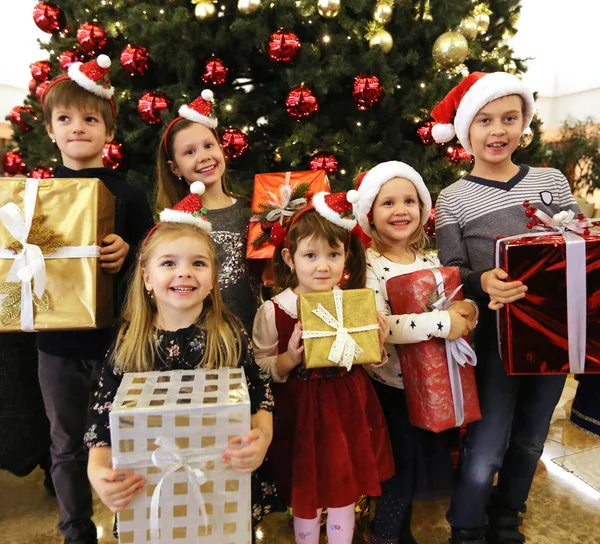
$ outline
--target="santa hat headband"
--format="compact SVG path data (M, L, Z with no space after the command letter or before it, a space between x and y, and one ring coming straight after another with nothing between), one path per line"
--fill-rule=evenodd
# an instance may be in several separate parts
M524 118L523 131L529 127L535 111L534 97L530 89L516 76L505 72L486 73L482 72L473 72L447 94L445 98L432 110L431 114L437 124L432 127L432 135L436 141L441 143L449 141L456 135L467 152L473 154L469 136L470 125L477 114L488 102L510 95L518 95L522 98L524 105Z
M422 224L427 223L432 205L431 196L420 174L408 164L398 161L390 161L379 164L359 177L356 188L359 198L353 205L354 213L361 228L367 235L371 235L370 221L369 221L373 204L382 186L391 179L400 178L409 180L415 187L423 206L422 217Z
M165 131L163 142L164 148L167 158L169 158L168 143L168 136L173 126L179 121L184 119L201 124L214 131L218 125L218 120L213 114L212 101L214 97L213 92L209 88L202 91L201 95L188 105L183 105L178 109L179 116L172 120Z
M51 88L58 83L62 81L72 80L85 90L100 98L108 100L111 106L113 117L115 116L115 107L112 98L115 90L111 83L109 72L111 61L108 56L103 54L85 63L77 62L71 64L68 69L67 75L63 75L56 78L49 84L42 96L42 105Z

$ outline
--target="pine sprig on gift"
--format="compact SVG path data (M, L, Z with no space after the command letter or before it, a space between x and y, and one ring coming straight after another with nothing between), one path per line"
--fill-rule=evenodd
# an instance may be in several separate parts
M56 252L59 248L64 247L65 244L60 235L55 233L53 231L42 226L45 216L41 215L35 215L32 221L31 227L27 239L27 243L39 246L43 254L51 254ZM21 242L15 241L6 247L16 253L17 253L23 249Z
M269 231L269 233L265 232L262 232L256 239L252 241L252 245L254 248L258 248L263 246L271 241L271 236Z
M0 308L0 325L6 326L18 319L21 313L21 282L0 282L0 295L6 295ZM50 306L48 294L44 293L40 300L35 293L32 293L34 306L40 311L47 311Z
M278 208L280 206L276 206L262 202L258 206L258 210L253 211L253 214L257 216L259 222L263 223L268 222L267 215L272 211ZM309 192L310 184L303 182L296 185L293 190L290 197L290 201L292 201L301 198L308 198L310 196ZM267 237L267 241L270 239Z

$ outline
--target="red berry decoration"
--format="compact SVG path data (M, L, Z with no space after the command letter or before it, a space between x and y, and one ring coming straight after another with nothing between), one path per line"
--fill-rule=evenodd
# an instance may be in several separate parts
M271 232L271 243L276 247L281 246L284 242L286 233L284 228L279 222L275 222L272 227Z
M106 47L108 40L106 33L102 27L98 23L92 22L86 22L81 25L77 31L77 39L83 52L91 56L95 55L102 51Z
M218 58L212 58L205 64L205 72L201 77L204 82L212 85L217 86L222 85L226 81L228 70L224 65L222 60Z
M285 64L293 62L298 53L301 48L301 43L298 37L292 32L284 29L280 29L272 34L267 46L267 54L273 61L281 64Z
M527 222L526 226L528 229L532 229L534 225L534 223L532 222Z
M221 138L221 141L224 152L227 159L236 159L243 155L249 147L248 138L242 131L234 128L230 128L225 130Z
M529 200L525 200L523 203L523 206L527 208L530 206L530 202Z
M50 34L64 30L66 26L66 19L64 14L60 8L56 4L49 2L40 2L34 7L33 14L33 19L36 25L43 31Z
M31 118L34 122L37 118L34 113L34 109L30 106L15 106L11 111L9 115L9 119L11 123L23 131L27 131L31 129L31 125L26 122Z
M435 142L435 141L432 135L432 128L434 124L433 122L427 122L417 129L417 133L421 140L424 145L429 145Z
M104 145L102 157L104 167L113 169L117 169L122 166L124 159L124 148L123 144L115 140L111 141L111 142Z
M31 64L30 67L32 77L38 82L43 82L48 80L51 67L49 61L42 60L44 61L37 61Z
M435 209L436 208L432 207L427 221L424 226L424 229L427 235L431 237L435 237Z
M161 116L164 111L170 107L171 102L163 93L156 91L151 91L143 94L138 103L138 111L143 121L150 125L153 125L161 123Z
M27 167L23 160L23 156L20 150L9 150L5 155L3 161L3 166L4 170L9 176L22 175L27 171Z
M36 168L29 171L28 177L36 179L47 179L52 178L53 172L52 168L41 165Z
M312 157L310 161L310 170L325 170L329 174L336 174L338 170L338 161L334 155L330 153L320 152Z
M148 70L149 64L149 51L144 46L128 44L122 51L120 57L120 62L125 72L131 76L141 76Z
M590 230L588 229L584 229L583 234L586 236L590 236Z
M266 222L261 222L260 226L263 233L267 234L271 232L273 225L272 223Z
M316 97L313 93L312 90L304 86L297 86L290 91L286 99L286 109L289 115L297 120L308 117L318 111L319 105Z
M451 161L456 165L462 161L471 161L472 157L470 153L465 150L462 146L458 146L454 147L449 145L446 149Z
M581 214L578 214L577 218L579 221L583 221L586 217L583 213L579 213Z
M85 59L85 54L81 50L77 49L73 49L64 51L59 57L59 63L62 70L66 72L72 63L77 62L83 62Z
M369 109L375 104L379 102L383 93L383 87L381 86L379 78L373 75L361 74L354 78L353 92L352 95L357 108L363 111Z
M42 104L42 99L46 90L50 84L50 81L46 81L44 82L39 84L35 91L36 97L37 100L40 105Z

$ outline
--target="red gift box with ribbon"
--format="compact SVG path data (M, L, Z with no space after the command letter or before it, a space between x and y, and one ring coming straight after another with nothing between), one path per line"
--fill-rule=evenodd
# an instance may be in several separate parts
M401 366L410 421L412 425L435 432L439 432L481 419L474 367L476 360L475 352L464 338L452 342L439 338L432 338L422 343L398 345L397 350ZM392 278L386 284L389 302L393 314L419 314L433 309L446 310L454 300L462 300L460 273L457 267L443 267L438 269L421 270Z
M255 175L252 203L253 216L250 222L246 257L250 259L273 259L275 247L271 239L273 235L282 235L281 228L285 226L292 215L309 204L313 195L321 191L330 191L329 181L324 170L310 171L269 173Z
M600 373L600 244L600 233L588 230L593 225L589 220L566 211L551 217L533 208L536 226L547 229L509 237L498 238L496 242L496 265L508 272L510 281L522 281L528 288L526 297L503 307L497 314L499 350L508 375L587 373Z

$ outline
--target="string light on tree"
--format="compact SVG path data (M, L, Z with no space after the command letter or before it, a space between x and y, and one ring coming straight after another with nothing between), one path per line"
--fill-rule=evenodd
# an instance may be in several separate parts
M468 43L465 37L460 32L446 32L437 38L433 46L432 54L435 62L443 68L452 68L464 62L468 54Z
M246 15L250 15L256 12L260 8L261 4L261 0L238 0L238 9L241 14Z
M320 15L325 18L332 18L336 17L339 13L341 5L341 0L317 0L317 9Z

